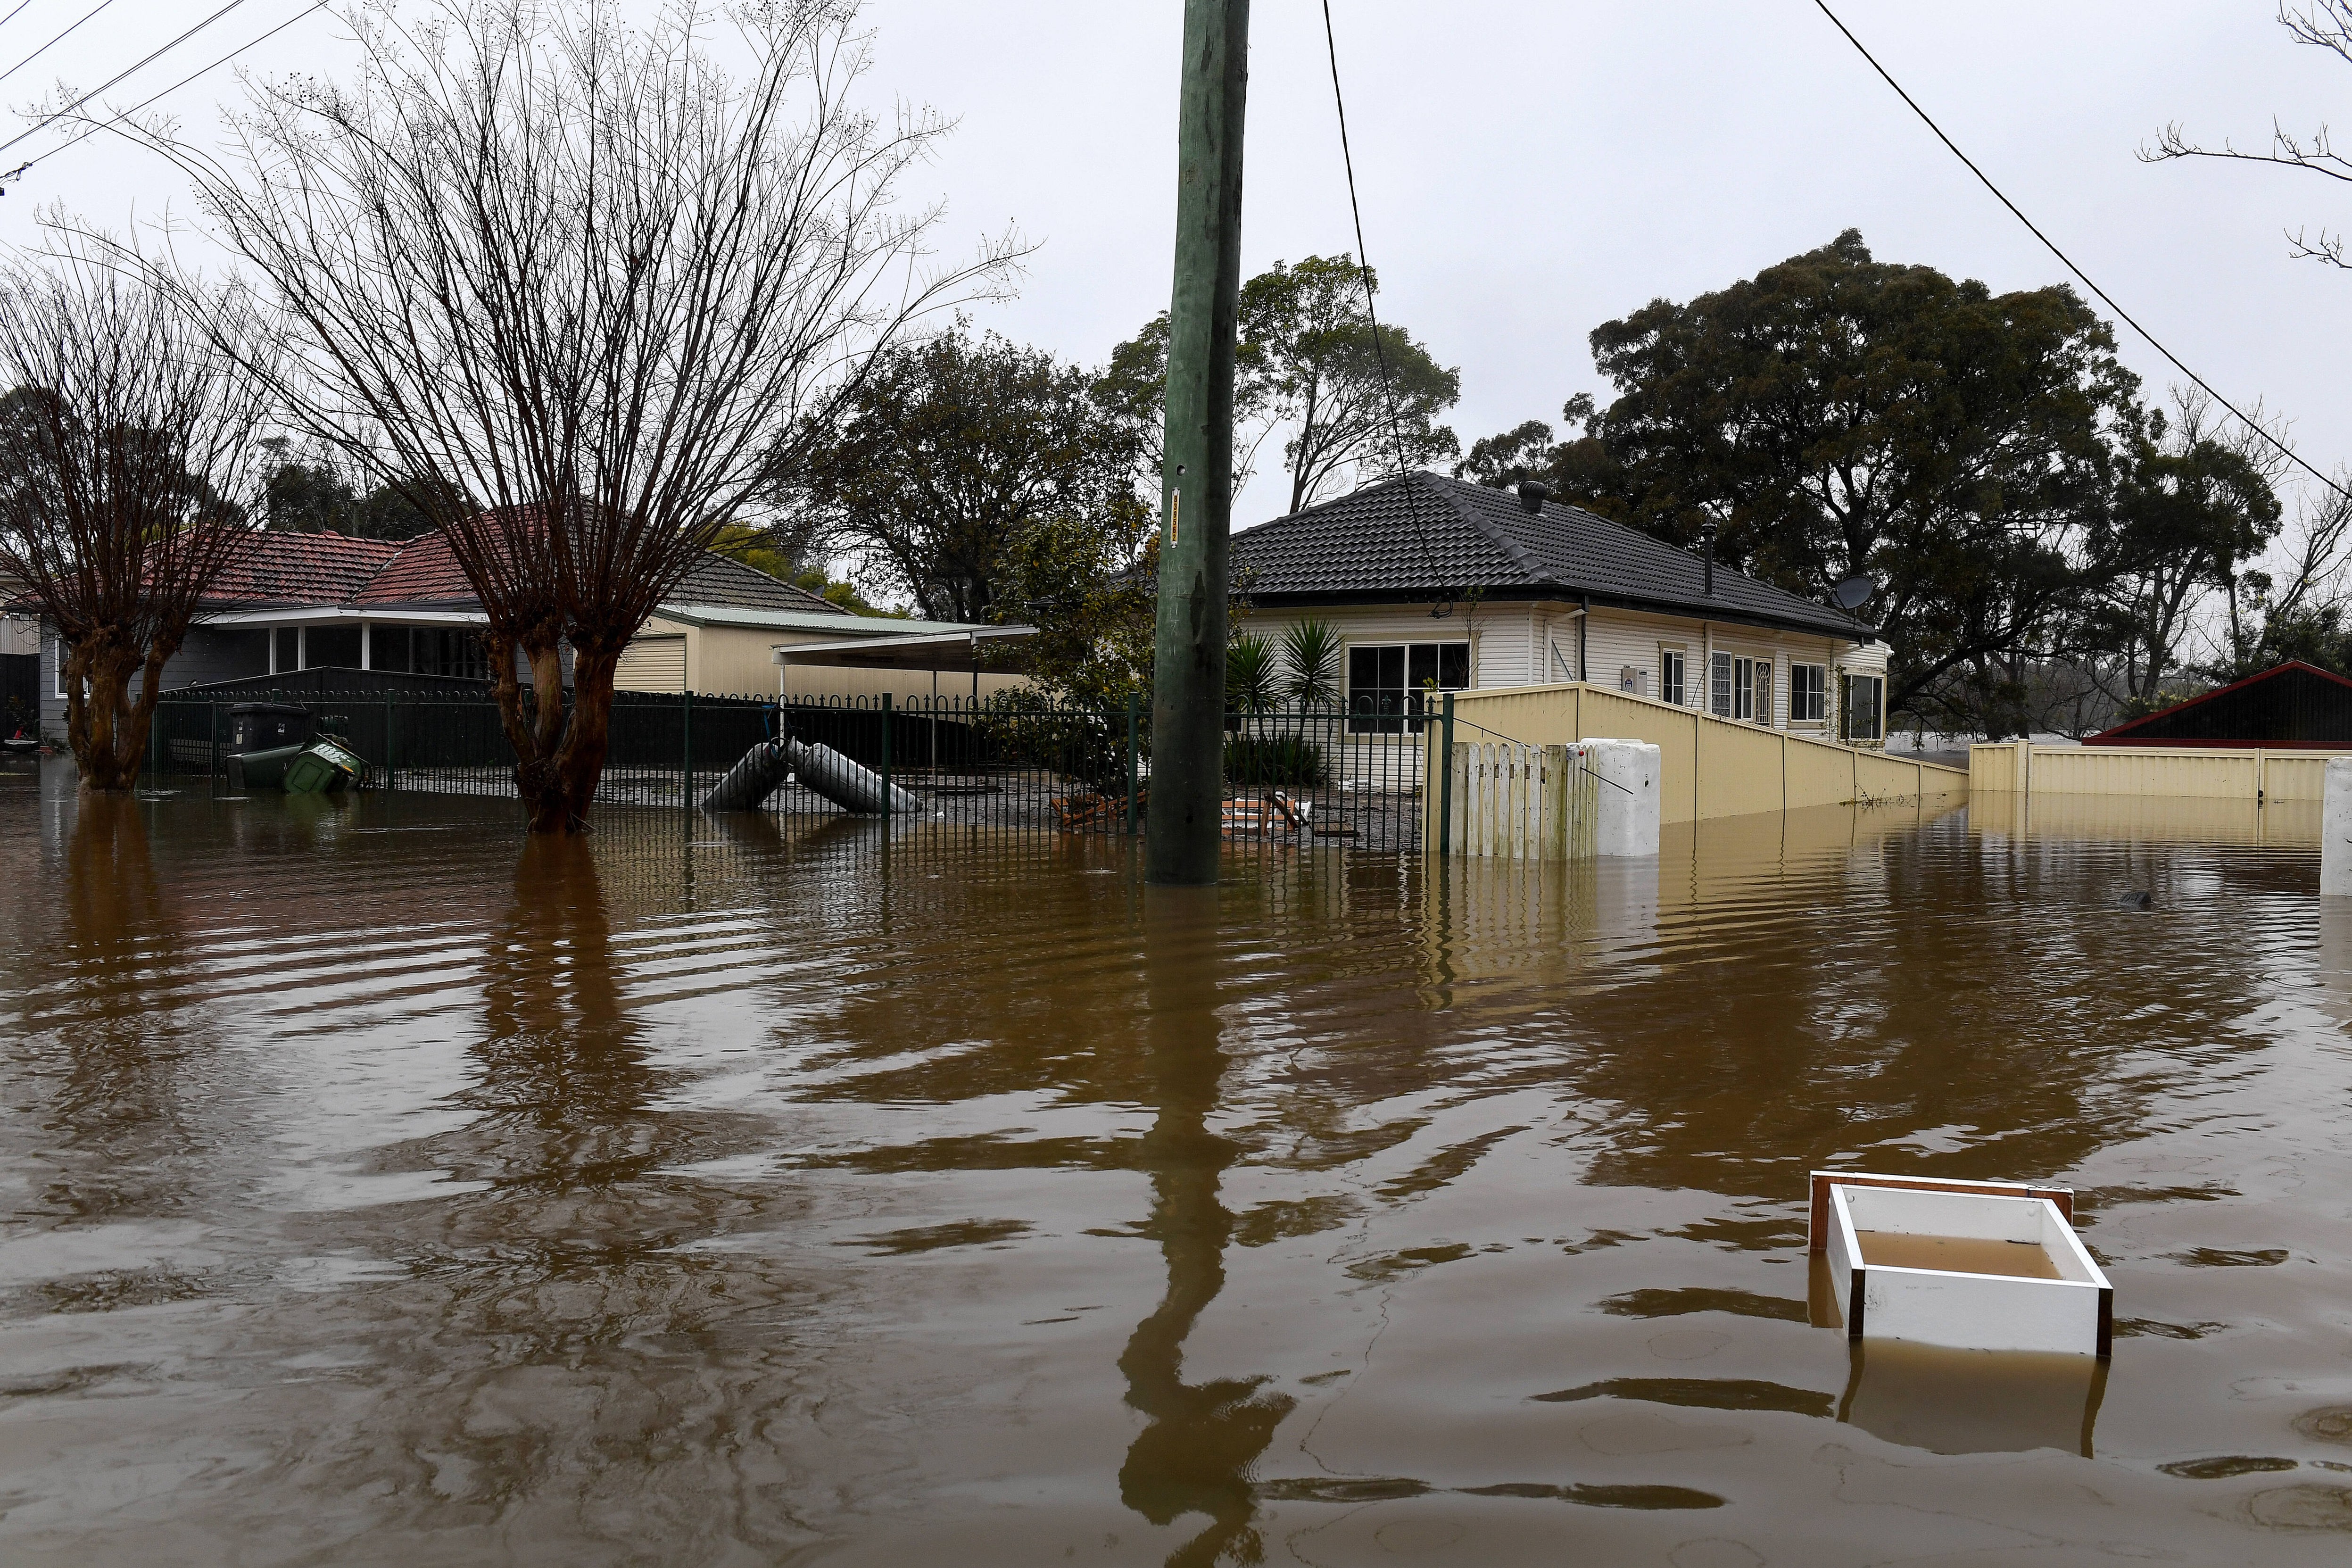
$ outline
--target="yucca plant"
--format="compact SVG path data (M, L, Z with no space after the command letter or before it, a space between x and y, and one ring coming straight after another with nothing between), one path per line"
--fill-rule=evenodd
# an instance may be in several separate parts
M1225 682L1226 703L1230 710L1253 715L1262 714L1275 706L1278 696L1278 679L1273 646L1256 634L1245 633L1234 638L1227 651Z
M1289 693L1301 707L1314 708L1336 703L1339 694L1340 639L1335 626L1326 621L1308 619L1293 623L1283 635L1283 651L1290 672Z

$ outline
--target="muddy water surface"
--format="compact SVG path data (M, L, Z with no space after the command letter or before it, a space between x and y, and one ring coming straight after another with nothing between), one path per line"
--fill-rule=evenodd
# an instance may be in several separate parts
M1816 812L1672 834L1661 862L1538 875L1460 864L1438 884L1381 858L1236 858L1213 891L1146 892L1118 841L899 841L858 824L807 834L614 813L591 842L523 846L491 803L169 798L106 809L55 773L0 776L0 1559L14 1563L2345 1563L2352 1547L2352 941L2317 910L2314 821ZM1804 1252L1806 1170L1836 1160L1867 1170L2067 1180L2118 1295L2113 1363L1851 1350L1822 1315Z

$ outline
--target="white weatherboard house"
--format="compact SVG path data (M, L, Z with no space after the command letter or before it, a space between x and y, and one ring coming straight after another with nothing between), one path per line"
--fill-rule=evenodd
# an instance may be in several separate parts
M1288 625L1309 618L1331 623L1344 644L1339 672L1352 729L1405 731L1428 692L1583 681L1793 733L1870 747L1883 746L1887 648L1868 623L1718 565L1710 570L1698 556L1577 508L1418 471L1234 534L1231 551L1233 583L1249 605L1242 628L1277 645Z

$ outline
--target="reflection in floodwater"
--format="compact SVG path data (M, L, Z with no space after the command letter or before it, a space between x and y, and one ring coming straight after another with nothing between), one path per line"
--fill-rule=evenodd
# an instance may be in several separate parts
M0 1555L11 1563L802 1562L1874 1562L1895 1555L2333 1562L2352 1527L2352 1409L2340 1306L2352 1293L2352 921L2315 908L2314 857L2282 814L2254 823L1834 809L1680 829L1653 864L1423 867L1339 850L1234 858L1213 894L1148 891L1121 842L612 813L588 840L525 845L500 803L370 795L328 804L184 796L116 811L1 778L0 1150L0 1431L9 1447ZM2063 1180L2119 1296L2112 1373L1911 1354L1809 1324L1804 1173L1840 1156L1882 1170Z
M1156 1310L1138 1325L1118 1360L1129 1404L1150 1420L1129 1450L1118 1475L1121 1500L1158 1526L1191 1512L1206 1513L1213 1522L1167 1558L1169 1564L1200 1568L1222 1561L1257 1562L1263 1550L1251 1523L1255 1511L1251 1470L1295 1400L1261 1391L1265 1377L1219 1378L1187 1384L1182 1377L1183 1346L1198 1317L1224 1287L1223 1252L1233 1234L1234 1217L1219 1199L1220 1178L1239 1150L1208 1129L1224 1065L1217 1022L1216 890L1155 889L1145 899L1144 942L1149 969L1144 1036L1156 1115L1136 1154L1150 1178L1153 1203L1146 1233L1159 1239L1169 1284Z
M2095 1356L1954 1350L1887 1340L1850 1341L1851 1373L1836 1417L1890 1442L1947 1455L2053 1448L2094 1458L2094 1432L2110 1363Z

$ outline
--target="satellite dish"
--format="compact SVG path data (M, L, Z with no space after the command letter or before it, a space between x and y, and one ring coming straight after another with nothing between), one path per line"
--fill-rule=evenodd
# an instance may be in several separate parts
M1837 606L1849 612L1856 610L1877 592L1877 585L1874 581L1865 576L1857 575L1847 578L1836 584L1832 592L1832 598Z

